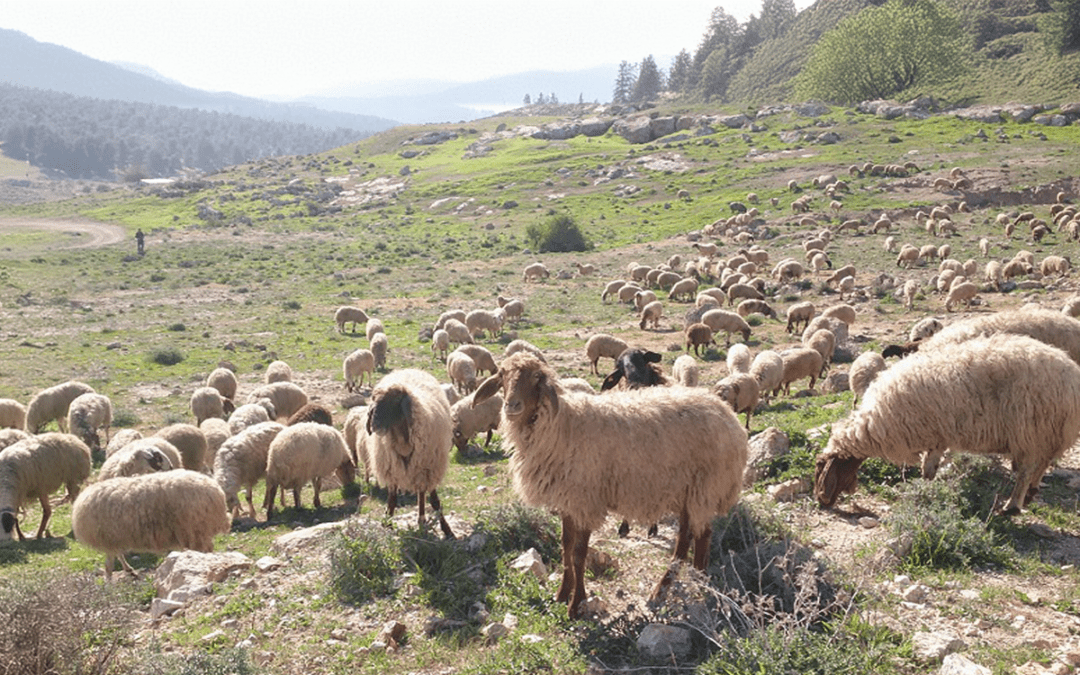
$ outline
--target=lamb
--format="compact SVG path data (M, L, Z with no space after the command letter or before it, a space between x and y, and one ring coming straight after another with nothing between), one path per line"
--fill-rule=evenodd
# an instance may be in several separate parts
M467 449L470 442L477 434L486 432L485 449L490 445L494 431L499 427L502 403L502 397L497 395L474 407L472 395L460 400L451 406L451 415L453 426L453 442L458 451L464 453Z
M445 362L447 356L450 344L449 335L446 330L441 328L434 331L432 335L431 349L433 358L437 357Z
M213 536L230 530L224 495L213 479L200 473L188 471L168 471L131 477L107 479L89 486L75 501L72 511L72 526L76 539L81 543L106 554L105 577L110 580L116 558L131 575L135 573L123 556L125 552L145 551L159 553L177 549L189 549L204 552L213 551Z
M507 357L515 353L522 351L526 351L532 354L544 363L546 360L539 348L525 340L518 339L512 341L505 347L503 355Z
M523 283L532 280L546 279L550 276L550 272L543 263L535 262L525 267L522 275Z
M210 386L196 388L190 399L190 409L196 420L196 425L201 425L204 420L212 418L224 419L233 410L226 411L226 398L222 396L218 389Z
M802 324L804 328L808 326L810 320L815 316L816 308L812 302L808 301L804 301L795 304L788 308L787 313L787 333L794 333L798 331L799 324Z
M780 353L783 363L783 373L780 384L772 393L776 396L782 388L785 395L790 395L790 387L792 383L809 376L809 388L812 389L823 368L824 362L821 354L815 349L808 347L799 347L785 350Z
M331 411L327 408L319 404L312 403L308 403L288 418L284 426L294 426L301 423L308 422L313 422L329 426L333 426L333 416Z
M696 355L701 355L700 348L704 348L705 353L707 354L709 345L715 344L712 329L707 325L703 323L693 323L685 329L686 343L685 348L688 353L692 347Z
M277 416L287 418L308 403L308 397L302 388L291 382L277 382L259 387L249 394L247 402L252 403L264 398L270 401Z
M100 451L101 446L98 434L99 429L104 428L107 444L112 420L112 404L108 397L95 393L78 395L70 404L67 419L67 426L70 432L80 438L93 451Z
M76 436L63 433L46 433L16 442L0 452L0 540L11 540L15 533L21 541L25 539L18 522L18 511L31 500L37 498L43 511L36 538L40 539L45 536L52 508L48 497L62 485L67 488L67 500L73 500L78 494L82 483L88 478L91 468L91 450Z
M695 358L688 354L683 354L676 359L672 367L672 376L675 381L683 386L690 387L694 387L698 386L700 378L700 369Z
M26 419L27 411L25 406L17 400L11 399L0 399L0 428L24 429L26 424Z
M752 413L756 409L759 399L759 388L756 379L748 373L734 373L727 376L716 383L713 388L713 393L726 403L736 415L745 412L746 416L745 429L749 432Z
M346 324L352 323L352 333L356 332L357 324L366 324L368 320L367 314L360 308L349 306L342 306L337 309L335 313L335 321L337 326L338 332L344 333Z
M748 347L743 343L737 343L729 348L727 352L726 363L729 374L738 373L749 373L752 360L752 356Z
M622 389L632 389L668 385L667 379L658 365L663 357L658 353L638 348L625 349L615 361L615 370L604 378L601 388L602 392L610 390L617 386ZM569 390L565 380L562 380L563 388Z
M264 383L269 385L280 382L292 382L292 369L286 362L279 360L275 360L268 365L264 377Z
M515 488L527 504L548 507L561 515L563 531L563 579L556 600L569 603L569 615L577 619L586 596L584 583L585 557L591 532L603 524L609 509L639 522L653 522L666 513L679 513L680 524L674 557L684 560L694 538L694 566L701 571L707 567L713 517L727 512L738 499L748 450L746 436L728 407L717 405L712 394L696 388L654 387L599 396L566 394L553 370L527 354L518 354L502 362L498 374L484 381L474 398L478 404L502 390L504 419L499 431L516 447L510 461ZM671 582L671 570L659 582L653 598L657 600Z
M276 411L268 399L263 399L261 403L245 404L237 408L230 416L228 420L231 435L237 435L246 428L262 422L266 422L277 418Z
M700 320L712 329L714 333L725 332L726 336L725 346L730 346L731 333L741 333L744 342L748 342L751 332L750 327L742 317L735 313L719 309L712 309L704 313Z
M661 301L653 301L647 305L641 310L639 327L644 330L647 324L652 324L653 331L659 329L659 322L663 313L663 307Z
M848 376L850 387L853 392L853 408L857 407L859 398L864 395L868 387L880 373L886 369L887 365L882 355L872 351L867 351L856 358L850 367Z
M223 367L218 367L209 374L205 383L206 386L215 388L222 397L231 401L235 398L238 385L238 381L233 371Z
M155 434L156 437L164 439L173 445L179 453L183 468L194 471L202 471L206 463L207 445L205 436L199 428L189 424L179 423L164 427Z
M270 444L285 427L275 422L262 422L244 429L241 433L226 440L219 449L215 457L213 467L213 477L225 494L227 508L235 519L239 513L239 505L238 492L243 487L246 491L249 515L254 521L256 513L252 498L252 491L255 484L266 475L267 460Z
M477 386L477 372L475 363L471 357L466 354L455 351L448 356L446 363L447 375L459 393L470 394Z
M303 485L310 481L314 490L313 504L316 509L321 508L320 494L323 477L334 472L343 485L355 481L355 467L351 460L342 434L333 427L313 422L303 422L280 431L270 444L267 455L266 472L267 489L264 501L267 522L271 519L277 489L292 489L294 507L301 508L300 496Z
M374 384L375 356L370 349L357 349L350 353L343 361L343 377L345 381L345 387L348 392L358 391L364 384L365 375L367 374L370 386Z
M488 349L480 345L461 345L454 351L465 354L473 360L478 374L493 374L498 369L493 356Z
M379 483L388 489L387 514L393 516L399 490L408 490L418 495L418 523L423 526L425 493L429 493L432 509L437 513L441 530L447 539L455 537L444 517L436 490L448 468L449 450L453 435L453 424L450 409L437 381L429 374L413 369L403 369L387 374L373 390L366 426L369 437L368 443L374 472ZM521 353L509 358L524 358ZM474 398L478 405L483 400Z
M97 475L97 481L120 477L128 477L163 471L170 471L175 468L166 454L156 447L148 446L133 446L110 455L102 465Z
M762 300L756 300L751 299L744 300L738 304L736 311L741 317L745 318L752 314L757 313L772 318L777 318L775 310L766 302Z
M491 311L478 309L470 311L466 316L465 324L471 336L475 337L485 333L490 337L497 337L502 331L502 326L503 322L498 315Z
M970 310L972 298L975 298L979 291L978 285L970 282L962 282L958 284L953 284L949 291L945 301L945 308L946 312L950 312L954 303L963 302L966 308Z
M456 344L472 344L473 340L472 335L468 328L463 322L456 319L450 319L444 324L443 328L447 333L450 342Z
M1031 501L1048 466L1074 443L1080 431L1080 409L1075 404L1080 396L1080 367L1059 349L1020 335L993 335L929 350L922 349L883 372L870 386L858 410L839 428L834 428L826 450L818 457L815 473L815 493L822 506L832 506L841 492L852 492L856 486L858 466L868 457L880 457L893 463L915 465L923 463L924 476L932 476L938 459L946 448L982 454L1004 454L1010 457L1017 482L1002 511L1007 514L1017 513Z
M574 262L577 269L578 276L590 276L594 274L597 270L595 265L591 264L583 264L578 262Z
M74 381L69 381L64 383L42 390L31 399L27 407L26 420L26 430L33 434L40 433L47 423L54 420L62 431L67 416L70 403L80 395L88 393L95 393L94 389L85 383Z

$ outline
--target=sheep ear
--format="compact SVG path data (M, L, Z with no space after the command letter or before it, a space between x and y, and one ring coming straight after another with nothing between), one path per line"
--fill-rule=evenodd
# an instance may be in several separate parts
M662 360L662 355L658 353L651 351L645 351L644 354L644 359L646 363L660 363Z
M624 375L622 369L617 369L607 376L606 376L601 386L601 391L606 391L612 389L617 385Z
M538 384L541 394L549 399L552 415L557 414L559 407L559 398L555 383L553 382L545 375Z
M374 402L368 409L367 414L366 425L365 423L366 432L370 435L374 434L373 427L373 416L375 407Z
M496 371L496 373L483 381L473 394L473 407L486 400L498 393L502 386L502 375L501 371Z

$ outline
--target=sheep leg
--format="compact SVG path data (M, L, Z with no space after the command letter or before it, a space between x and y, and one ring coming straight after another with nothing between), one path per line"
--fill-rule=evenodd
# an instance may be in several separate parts
M440 528L443 533L445 538L452 540L456 538L452 530L448 524L442 512L440 501L434 488L430 493L429 497L433 511L438 514Z
M256 519L256 512L255 508L253 504L253 489L249 486L246 490L246 498L249 509L248 508L250 517L254 520ZM233 511L235 512L233 513L238 512L238 508Z
M487 449L490 444L491 441L493 436L493 429L488 429L486 440L484 446L485 450Z
M562 516L562 550L563 576L561 585L555 601L565 603L569 601L574 581L573 550L576 539L576 528L571 520L567 516Z
M313 505L315 509L321 508L320 496L321 482L321 477L315 477L312 481L314 492Z
M266 516L266 520L269 521L272 516L272 511L275 501L277 489L277 484L272 485L268 485L264 501L264 505L267 511Z
M587 598L584 581L585 562L588 550L588 544L591 532L584 528L575 528L576 539L572 552L573 560L574 590L570 601L568 613L570 618L578 618L580 614L580 608Z
M620 538L624 538L629 535L630 530L630 526L628 520L624 519L621 523L618 529L618 535Z
M680 514L678 533L674 553L674 560L687 560L690 545L689 526L689 516L685 504ZM649 598L650 603L660 602L666 594L667 589L673 581L675 569L672 564L658 582ZM697 550L695 550L695 562L697 558Z
M47 495L43 495L40 499L42 510L42 517L36 537L38 540L42 539L46 532L46 527L51 514L52 508L49 499Z
M294 507L299 509L301 505L300 499L301 487L299 486L292 489L293 495ZM285 494L283 489L282 494L282 506L285 507Z
M387 505L387 517L392 518L396 508L397 496L397 488L391 488L388 490Z
M711 546L711 539L712 529L710 525L706 525L703 531L695 537L694 546L694 553L693 564L696 569L704 571L708 565Z

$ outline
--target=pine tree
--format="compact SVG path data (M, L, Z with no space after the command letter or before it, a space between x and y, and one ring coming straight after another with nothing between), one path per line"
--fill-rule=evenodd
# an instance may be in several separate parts
M635 67L627 61L623 60L620 64L613 94L612 102L618 104L629 102L636 78Z
M692 60L690 55L685 48L673 59L669 72L667 80L667 91L675 93L686 91L689 80L690 71L692 66Z
M631 100L637 102L646 101L655 98L663 88L662 76L651 54L642 60L638 70L638 75L631 93Z
M526 93L524 96L523 103L526 106L531 105L531 99L530 94Z

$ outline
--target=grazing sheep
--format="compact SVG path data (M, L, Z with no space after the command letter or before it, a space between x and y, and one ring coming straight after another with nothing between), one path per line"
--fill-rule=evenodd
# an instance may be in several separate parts
M230 416L228 420L231 435L237 435L246 428L256 424L277 419L277 415L271 402L266 398L260 402L241 405Z
M494 431L499 427L502 404L502 397L497 395L490 398L478 405L474 406L472 394L451 405L451 415L453 426L453 442L458 451L462 453L466 451L470 442L477 434L486 432L485 449L490 445Z
M804 301L795 304L788 308L787 313L787 325L786 329L788 333L794 333L798 331L799 324L802 324L804 329L808 325L810 320L815 316L816 308L812 302L808 301Z
M220 367L213 370L208 376L204 385L215 388L222 397L231 401L235 398L238 382L235 374L227 368Z
M684 354L677 357L672 367L672 377L678 384L688 387L694 387L698 386L700 378L700 368L695 358L688 354Z
M165 440L174 446L179 453L183 468L194 471L202 471L206 463L207 445L206 438L200 428L183 422L163 427L154 436Z
M749 299L758 300L764 300L764 295L758 289L751 285L746 283L735 283L727 289L728 304L731 306L735 305L737 300Z
M606 301L609 296L617 296L620 289L628 283L623 280L612 280L606 285L601 297L602 303L606 303Z
M871 382L887 367L884 357L876 352L868 351L856 358L849 369L849 385L854 394L853 399L853 408L857 406L859 398L864 395Z
M480 309L470 311L466 316L465 324L471 336L475 337L484 334L492 338L497 337L502 331L503 320L494 312Z
M481 345L461 345L454 351L468 356L474 361L477 373L479 374L488 373L493 375L497 368L494 357L490 351Z
M670 292L678 282L682 280L682 276L677 273L669 271L662 271L657 276L655 282L655 286L666 291Z
M850 326L854 324L856 319L856 311L854 307L845 303L832 306L824 310L821 316L828 318L836 318Z
M1059 349L1020 335L993 335L929 350L922 349L883 372L869 387L858 410L843 424L834 428L826 450L818 457L815 475L815 493L822 506L832 506L841 492L853 492L859 466L867 457L879 457L896 464L923 465L924 476L931 477L945 449L983 454L1003 454L1011 458L1017 482L1002 511L1015 514L1032 499L1049 464L1072 446L1080 432L1080 367Z
M505 322L516 325L519 320L520 322L525 310L525 306L523 300L513 299L501 308L503 311L505 318Z
M931 317L926 317L916 322L912 327L909 333L909 341L914 342L924 340L932 336L938 332L943 328L943 324L935 318Z
M1025 276L1029 274L1033 271L1033 265L1025 260L1015 258L1003 264L1002 271L1002 277L1007 280L1017 277Z
M278 488L292 490L295 509L301 506L300 496L302 488L306 483L311 482L314 490L313 505L315 509L321 508L320 493L323 478L334 472L343 485L355 481L355 470L342 434L333 427L313 422L304 422L280 431L271 442L268 450L266 468L266 494L264 500L267 521L271 520L274 503Z
M376 333L371 339L369 343L369 348L374 357L376 369L382 370L386 370L386 360L388 348L388 340L385 333Z
M446 361L446 367L447 375L458 392L466 395L472 392L477 387L477 371L475 361L466 354L455 351L450 354Z
M433 354L433 358L437 357L445 362L450 345L449 334L441 328L434 331L432 336L431 349Z
M642 290L635 293L633 300L634 308L639 312L644 309L645 306L658 299L655 293L651 290Z
M979 291L978 285L970 282L960 282L962 283L952 285L945 301L945 308L946 312L950 312L954 303L963 302L966 308L970 310L972 298L975 298Z
M550 277L550 272L543 263L536 262L524 267L522 279L526 282L533 280L545 279Z
M292 382L292 369L286 362L279 360L275 360L268 365L264 377L264 384L271 384L279 382ZM369 321L369 330L371 325Z
M309 400L307 395L302 388L291 382L277 382L257 387L247 398L247 403L254 403L261 399L269 399L278 418L288 418L303 406L307 404Z
M72 511L72 526L76 539L82 544L106 554L105 577L110 580L117 557L125 570L134 575L134 571L124 558L124 553L143 551L157 553L181 549L209 552L213 550L213 536L231 529L224 494L211 477L192 471L166 471L130 477L114 478L91 484L75 501Z
M0 428L0 454L6 448L20 441L31 437L31 435L19 428Z
M227 507L233 518L239 515L239 504L238 493L241 488L245 489L249 515L253 520L257 517L252 498L253 487L259 480L265 477L270 444L285 427L275 422L261 422L245 429L240 433L227 439L218 450L213 465L213 477L225 494Z
M352 460L357 469L363 464L365 484L370 484L370 479L372 464L368 449L368 439L366 425L368 410L368 406L355 406L350 408L343 424L343 435ZM452 391L452 385L443 385Z
M669 298L673 301L677 301L680 297L684 297L688 302L695 297L699 284L696 278L684 278L673 284L669 292Z
M120 477L128 477L163 471L170 471L178 467L174 467L167 455L158 448L151 446L137 446L133 445L109 456L102 465L96 477L97 481Z
M447 333L450 342L454 344L472 344L474 341L471 333L468 328L463 322L456 319L450 319L444 324L443 328Z
M809 388L812 389L823 368L823 359L821 353L815 349L808 347L799 347L785 350L780 353L783 364L783 373L780 384L772 393L776 396L782 388L785 395L790 395L791 384L805 377L809 377Z
M819 377L824 377L831 363L835 349L836 338L832 331L825 329L817 329L805 342L805 346L809 347L817 351L822 356L822 365Z
M164 438L153 436L155 437L140 438L132 441L117 449L106 457L106 462L114 454L122 452L127 452L142 448L159 451L167 457L171 466L175 469L182 468L182 460L180 452L173 444Z
M335 321L339 332L344 334L346 324L352 323L352 328L351 332L355 333L357 324L366 324L368 320L368 316L362 309L350 306L342 306L337 309L335 313Z
M319 404L312 403L308 403L288 418L284 426L294 426L301 423L310 422L333 426L333 416L331 411L327 408Z
M733 373L718 381L713 388L713 393L728 405L735 414L746 413L745 430L750 431L750 420L753 412L756 408L759 400L759 387L756 379L748 373Z
M432 508L437 514L441 530L447 539L455 538L445 519L436 490L448 469L449 451L453 436L453 423L449 406L437 382L431 375L415 369L403 369L388 374L376 386L372 394L366 426L369 436L368 445L375 475L379 483L388 489L387 512L391 517L396 507L397 495L400 490L407 490L418 494L418 525L424 526L425 494L429 494ZM523 358L522 353L510 358ZM483 400L474 398L478 405Z
M207 448L205 460L205 465L208 470L212 470L215 457L218 450L225 440L232 436L228 423L224 420L217 418L209 418L199 425L199 428L203 433L207 443Z
M105 430L106 443L108 443L113 411L110 399L106 396L95 393L81 394L71 402L67 417L67 426L70 432L80 438L93 452L100 451L101 446L97 431L102 428Z
M641 310L639 327L644 330L647 324L651 324L653 330L658 330L659 326L659 322L663 314L663 307L661 301L653 301L648 304Z
M105 449L106 457L110 456L128 444L132 442L143 438L142 433L135 429L123 429L114 434L108 443Z
M856 273L856 269L854 265L847 265L836 270L826 279L825 283L828 285L839 282L844 278L850 276L854 277Z
M730 346L731 333L741 333L744 342L748 342L751 332L750 325L736 313L720 309L711 309L702 315L700 321L711 328L715 334L722 331L726 333L725 347Z
M607 391L617 386L622 390L667 385L668 382L658 364L662 361L662 356L658 353L638 348L630 348L623 351L615 361L615 370L606 376L601 386L601 391ZM564 378L562 382L564 389L570 390Z
M752 356L748 347L743 343L738 343L730 346L727 351L726 364L729 374L736 373L749 373L752 360Z
M204 420L212 418L225 419L232 410L226 411L225 399L217 389L210 386L196 388L190 399L190 409L196 420L196 425L201 425Z
M346 390L351 393L363 387L365 376L368 375L369 385L373 386L374 382L375 362L375 355L370 349L357 349L350 353L343 361L343 375Z
M525 340L518 339L509 343L505 348L503 354L504 358L521 351L525 351L531 353L544 363L546 360L539 348Z
M448 310L441 313L433 327L435 331L444 327L450 320L454 320L464 324L466 316L466 312L463 310Z
M597 270L595 265L591 264L584 264L577 262L574 263L577 268L577 273L579 277L588 276L595 274Z
M82 483L88 478L91 468L91 456L89 448L76 436L63 433L46 433L18 441L4 449L0 456L0 541L12 539L14 533L21 541L25 539L18 522L18 513L29 501L36 498L40 504L43 515L35 538L43 539L52 510L49 496L61 486L66 486L68 500L74 499L78 494Z
M703 570L707 566L712 518L727 511L738 499L747 453L746 436L731 411L702 389L678 387L653 387L595 397L569 394L563 389L555 372L529 355L519 354L503 362L498 373L484 382L474 398L479 403L501 390L504 398L502 432L516 448L510 463L516 490L527 504L548 507L561 515L563 530L563 579L556 601L569 603L569 615L577 619L586 596L584 584L585 557L591 532L602 524L610 510L640 522L654 522L665 513L679 513L679 533L674 556L684 560L694 539L694 567ZM658 600L672 580L670 570L661 580L652 596Z
M1080 296L1073 296L1068 299L1061 310L1063 314L1072 318L1077 318L1080 314Z
M26 425L26 419L27 411L25 406L21 403L13 399L0 399L0 428L24 429Z
M85 383L74 381L70 381L42 390L32 398L27 406L26 421L26 430L33 434L39 433L48 422L53 421L63 430L70 404L74 399L83 394L90 393L95 393L94 389Z
M904 267L909 269L917 265L921 258L920 253L920 249L908 244L904 244L901 248L897 256L896 263L897 267Z
M1071 263L1067 257L1052 255L1046 257L1040 264L1040 272L1045 277L1055 274L1063 277L1069 273Z
M701 354L699 350L702 347L707 354L709 345L715 345L712 329L707 325L703 323L693 323L685 329L685 334L686 340L685 349L688 353L692 347L696 356Z
M621 303L633 303L637 294L644 290L639 286L637 284L629 283L620 288L617 294L618 301Z
M775 319L777 318L775 310L766 302L762 300L751 300L744 300L737 306L736 311L741 317L745 318L754 313L761 314L767 317Z

